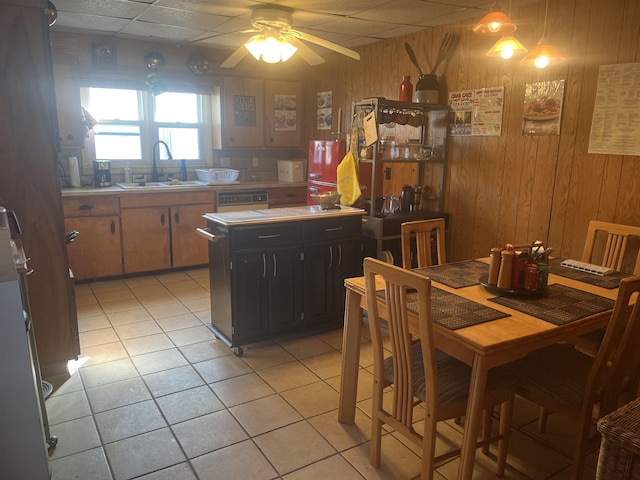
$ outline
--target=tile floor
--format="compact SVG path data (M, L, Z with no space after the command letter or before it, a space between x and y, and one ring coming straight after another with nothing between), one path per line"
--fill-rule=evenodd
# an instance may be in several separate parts
M50 455L54 480L113 480L138 479L152 480L269 479L412 479L418 476L421 461L414 448L393 432L383 435L382 466L374 470L368 461L372 364L366 333L363 338L356 424L343 426L336 421L341 357L341 330L247 347L240 359L207 329L210 318L207 268L77 285L77 304L82 355L72 368L71 378L59 385L46 402L52 432L60 441ZM556 450L571 449L573 427L560 417L550 415L547 435L539 436L535 427L537 408L520 400L516 406L506 479L568 479L569 461ZM461 427L450 421L439 425L439 452L461 439ZM494 478L494 460L478 452L474 479ZM454 479L459 461L454 458L436 469L435 479ZM596 452L588 459L587 478L595 478Z

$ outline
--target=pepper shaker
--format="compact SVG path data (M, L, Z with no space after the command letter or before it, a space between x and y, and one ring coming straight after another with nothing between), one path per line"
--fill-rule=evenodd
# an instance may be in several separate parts
M497 287L501 289L510 289L512 285L512 273L514 257L515 255L513 251L507 250L503 250L501 253L501 260L497 283Z
M496 286L498 282L498 279L501 262L501 255L502 249L497 247L491 249L491 250L488 279L488 284L491 285Z

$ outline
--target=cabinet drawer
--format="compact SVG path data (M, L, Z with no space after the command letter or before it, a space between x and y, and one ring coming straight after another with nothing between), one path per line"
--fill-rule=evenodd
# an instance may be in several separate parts
M330 240L332 239L357 236L361 236L362 224L362 219L359 215L350 217L334 218L305 222L304 227L304 241Z
M63 199L63 209L65 217L103 216L106 215L118 215L120 210L118 197L105 197L87 197L67 198Z
M202 204L206 203L210 204L213 210L214 198L214 190L210 191L187 192L163 193L150 193L122 195L120 202L122 208L133 208L144 207L165 206L185 205L194 204Z
M268 197L269 199L269 207L275 207L285 205L305 205L306 203L307 187L285 187L283 188L277 188L269 189Z
M231 230L231 243L233 250L256 248L261 248L294 243L299 243L302 238L302 229L300 224L275 224L256 227L239 227Z

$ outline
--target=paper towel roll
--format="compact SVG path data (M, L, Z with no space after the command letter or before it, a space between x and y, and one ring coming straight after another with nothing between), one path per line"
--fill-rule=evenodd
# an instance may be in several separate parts
M78 161L77 157L68 157L68 163L70 179L71 186L76 188L81 187L79 170Z

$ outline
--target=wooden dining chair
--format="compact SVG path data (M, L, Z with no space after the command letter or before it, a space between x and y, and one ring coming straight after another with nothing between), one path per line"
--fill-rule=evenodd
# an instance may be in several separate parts
M414 264L413 260L416 259L418 268L431 266L434 264L432 258L432 235L435 230L437 266L446 263L445 238L445 222L444 218L431 219L408 222L401 224L401 247L403 268L408 269L414 268ZM415 252L412 248L412 240L415 236Z
M640 291L640 276L622 279L614 308L602 342L596 356L591 356L575 348L570 344L556 344L533 352L511 365L520 378L517 394L551 411L576 417L577 423L577 432L573 455L571 480L581 480L585 457L598 443L599 437L595 430L592 416L594 405L599 404L598 416L602 417L619 407L621 396L630 392L635 397L636 391L629 392L628 380L640 367L640 357L637 346L637 340L640 335L640 301L634 293Z
M590 221L582 257L582 262L595 263L620 272L625 271L628 265L629 274L640 275L640 243L638 243L637 252L631 256L627 256L627 249L632 241L640 242L640 226L632 226L593 220L595 221Z
M459 449L435 457L436 429L437 422L465 415L471 377L471 367L435 349L431 319L431 282L427 277L372 258L365 258L364 265L366 296L374 359L374 371L370 463L376 467L380 466L382 425L387 424L422 448L422 479L432 479L434 464L458 454ZM497 367L491 370L487 383L484 408L491 408L501 403L500 423L498 440L497 475L504 475L513 404L514 377L508 368ZM389 341L383 346L382 329L377 295L383 293L376 291L376 274L384 280L384 294L386 302L384 327L389 329ZM409 327L408 314L409 302L417 309L420 337L420 343L413 342ZM420 401L424 402L425 416L422 434L414 428L414 408ZM387 406L383 401L383 389L393 385L393 397L387 400ZM385 347L391 351L391 356L384 359ZM485 443L496 439L487 439Z

